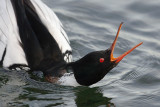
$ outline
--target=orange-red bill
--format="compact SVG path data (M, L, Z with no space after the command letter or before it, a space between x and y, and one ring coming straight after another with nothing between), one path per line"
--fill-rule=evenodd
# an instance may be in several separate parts
M123 54L116 58L114 58L113 54L116 42L118 38L119 33L121 29L123 22L122 22L119 27L118 32L117 30L117 34L115 38L115 39L110 48L111 50L111 56L110 54L111 57L110 58L111 62L115 62L116 63L120 62L123 58L131 52L136 48L142 44L143 42L140 43L135 46Z

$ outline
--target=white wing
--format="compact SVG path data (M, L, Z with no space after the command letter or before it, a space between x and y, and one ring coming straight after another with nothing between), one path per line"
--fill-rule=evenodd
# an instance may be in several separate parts
M61 23L55 13L40 0L31 0L31 1L33 4L36 10L38 15L42 22L47 28L53 37L57 42L63 54L65 54L64 59L66 60L64 61L71 62L72 60L72 56L70 52L72 51L71 46L70 48L70 43L68 37L63 29L63 27Z
M1 0L0 7L0 60L3 62L3 66L6 67L8 67L14 64L23 64L27 65L27 63L24 52L20 45L19 44L21 41L19 37L18 29L16 20L13 8L10 0ZM4 58L3 58L2 57L4 53ZM4 51L5 49L6 47L6 52Z
M2 64L4 67L8 67L15 64L19 64L28 65L24 51L20 45L21 41L19 34L18 27L14 10L12 5L11 0L1 0L0 7L0 60ZM64 55L64 58L66 62L71 62L72 58L71 52L72 50L70 46L69 40L64 30L63 30L61 22L59 20L53 11L45 5L42 1L38 0L31 0L31 1L34 6L39 17L43 24L44 24L51 34L56 41L61 51Z

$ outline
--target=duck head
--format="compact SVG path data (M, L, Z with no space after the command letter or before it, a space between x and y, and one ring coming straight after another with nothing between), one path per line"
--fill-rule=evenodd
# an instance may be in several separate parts
M114 50L116 42L118 38L119 33L123 23L121 23L118 30L117 34L113 43L112 43L111 47L106 50L92 52L88 54L82 58L77 61L70 64L68 65L73 69L74 75L78 83L82 85L88 86L93 84L99 81L111 70L128 54L134 50L134 49L142 44L142 42L135 46L134 47L123 54L116 58L113 55Z

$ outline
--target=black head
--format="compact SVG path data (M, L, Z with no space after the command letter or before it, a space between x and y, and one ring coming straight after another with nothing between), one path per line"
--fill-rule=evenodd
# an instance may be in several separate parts
M99 81L112 69L128 54L132 51L137 47L141 45L142 43L142 42L131 49L120 56L116 58L113 57L113 53L114 49L119 33L120 29L121 29L122 23L121 23L118 30L117 35L113 43L109 49L105 50L92 52L88 54L79 60L75 62L74 62L70 65L72 68L74 72L75 77L77 81L79 84L88 86L93 84Z

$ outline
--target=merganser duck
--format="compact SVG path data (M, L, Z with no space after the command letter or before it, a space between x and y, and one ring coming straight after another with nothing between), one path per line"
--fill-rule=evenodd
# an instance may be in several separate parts
M0 64L5 68L14 69L18 67L29 67L31 71L39 70L43 72L46 79L50 82L59 84L74 85L81 85L88 86L96 83L99 81L111 70L128 54L136 48L142 44L142 42L120 56L116 58L113 57L114 48L121 28L122 26L122 22L120 25L115 39L113 43L110 48L104 50L92 52L86 55L82 58L72 63L72 51L68 37L64 30L62 25L55 13L40 0L1 0L0 7Z

